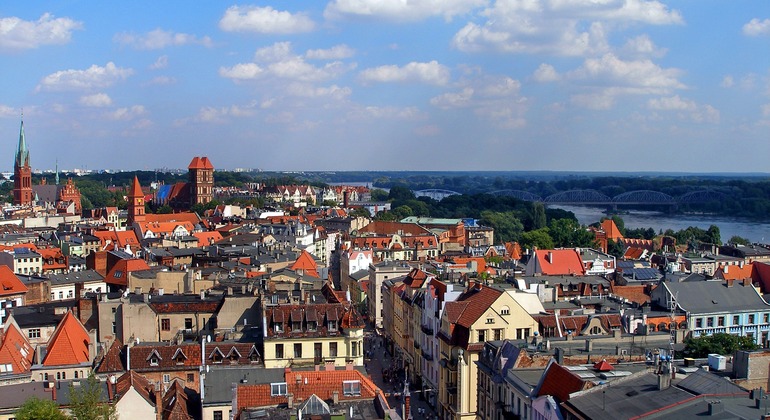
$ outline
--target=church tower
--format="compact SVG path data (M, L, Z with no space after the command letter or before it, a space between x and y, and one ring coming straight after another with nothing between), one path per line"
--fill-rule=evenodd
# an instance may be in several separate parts
M23 119L21 125L19 139L14 166L14 176L13 203L16 205L27 206L32 204L33 197L30 158L26 143L23 123Z
M213 200L214 172L214 168L208 157L194 157L188 168L188 181L190 192L191 206L198 204L206 204Z
M140 223L145 221L145 209L144 194L139 183L137 175L135 177L128 196L128 210L127 225L132 226L136 223Z

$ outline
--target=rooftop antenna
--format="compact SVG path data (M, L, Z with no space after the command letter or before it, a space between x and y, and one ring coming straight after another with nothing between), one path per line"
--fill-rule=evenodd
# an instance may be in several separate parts
M668 347L669 354L668 361L669 375L673 374L673 363L675 352L674 346L676 339L676 332L678 328L678 324L675 319L676 310L678 297L678 290L676 294L672 294L670 318L669 333L669 349Z

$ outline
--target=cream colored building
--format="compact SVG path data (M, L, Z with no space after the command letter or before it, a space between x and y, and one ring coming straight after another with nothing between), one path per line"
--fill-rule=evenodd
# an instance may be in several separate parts
M476 363L486 341L509 339L524 339L530 337L537 329L537 323L517 301L509 294L500 289L472 282L468 289L454 302L447 302L443 313L439 332L441 364L438 395L438 408L440 417L451 419L475 419L477 408L477 392L478 370Z

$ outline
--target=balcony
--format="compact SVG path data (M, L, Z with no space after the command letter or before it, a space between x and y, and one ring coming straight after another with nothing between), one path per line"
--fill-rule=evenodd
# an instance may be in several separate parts
M423 358L427 361L431 361L433 360L433 356L431 354L423 352L422 355Z
M425 335L432 336L434 333L433 328L430 326L425 325L421 325L421 329Z

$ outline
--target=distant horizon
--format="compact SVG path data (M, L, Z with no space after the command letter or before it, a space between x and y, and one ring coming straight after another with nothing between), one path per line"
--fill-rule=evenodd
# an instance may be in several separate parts
M4 68L0 104L0 156L11 166L22 118L33 169L54 169L57 159L60 167L123 170L185 167L192 156L208 156L216 167L292 172L288 168L322 171L403 170L440 167L470 171L538 170L580 172L682 173L763 174L770 171L770 2L759 0L736 2L687 2L667 0L558 1L448 0L384 1L380 0L270 1L239 3L203 2L192 8L173 2L139 0L116 7L110 2L83 0L75 2L3 2L0 6L0 62Z

